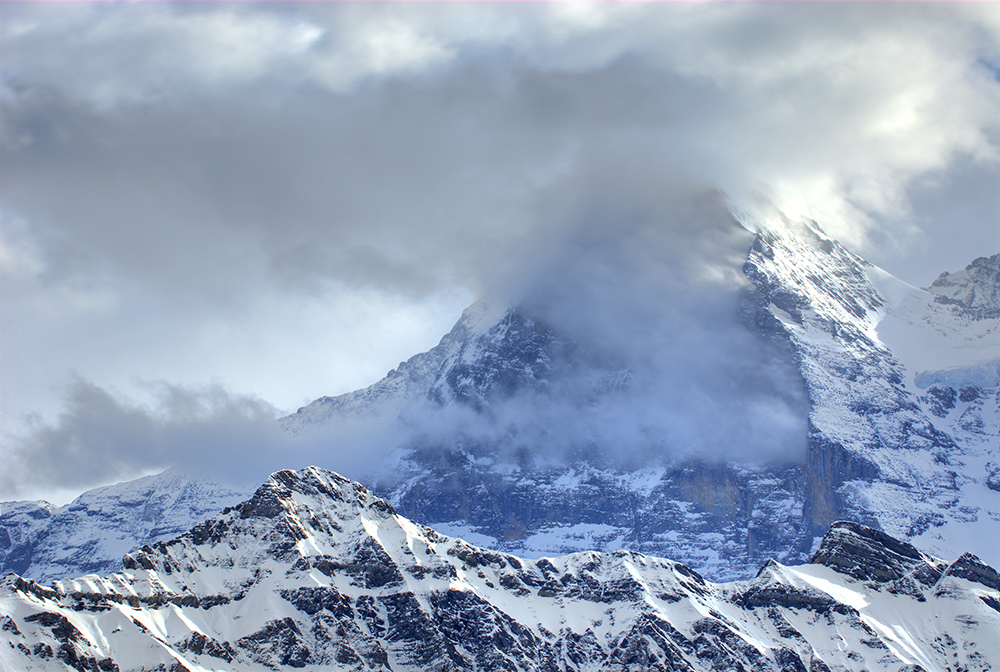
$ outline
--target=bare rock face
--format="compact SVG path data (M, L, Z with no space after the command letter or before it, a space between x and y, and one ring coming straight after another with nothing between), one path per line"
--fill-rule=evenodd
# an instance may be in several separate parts
M851 522L838 522L831 527L812 559L812 563L827 566L838 572L859 580L883 584L898 582L906 577L912 577L924 586L933 585L942 575L943 566L928 556L923 555L911 544L897 540L880 531Z
M248 501L228 509L174 539L145 546L125 557L123 573L58 581L46 587L10 574L0 582L0 665L5 669L152 670L156 669L275 670L394 670L398 669L647 670L987 670L1000 653L1000 595L996 571L969 555L948 565L876 530L852 523L836 523L823 539L813 564L791 567L770 560L752 580L714 584L681 563L632 552L584 553L533 560L479 548L409 521L361 485L327 471L311 468L275 473Z

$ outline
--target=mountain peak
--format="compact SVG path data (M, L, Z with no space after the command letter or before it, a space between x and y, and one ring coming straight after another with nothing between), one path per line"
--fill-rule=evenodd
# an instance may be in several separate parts
M943 562L921 553L911 544L897 539L880 530L850 521L838 521L833 523L821 542L811 562L829 567L838 572L860 580L884 583L898 580L919 570L923 573L932 574L935 581L940 575Z
M274 518L284 513L294 515L298 507L294 495L318 496L325 499L324 505L328 506L334 502L342 502L348 506L369 508L375 500L382 503L382 508L390 506L376 497L362 485L334 472L311 466L297 471L288 469L275 472L257 490L251 499L235 508L239 510L241 518L257 517Z
M973 318L993 318L1000 317L1000 253L987 257L980 257L971 262L964 270L953 273L943 272L931 285L928 289L935 297L936 302L952 306L954 311Z
M396 514L391 505L376 496L363 486L336 473L316 467L308 467L297 471L284 470L273 473L246 502L224 509L221 514L195 526L188 532L174 539L144 546L126 556L123 563L125 570L147 569L175 575L177 584L172 590L200 590L206 588L203 573L189 568L208 568L237 567L244 579L257 574L274 561L292 562L308 556L342 554L359 544L366 544L379 528L399 528L399 522L386 522ZM401 532L397 529L388 533L398 536Z

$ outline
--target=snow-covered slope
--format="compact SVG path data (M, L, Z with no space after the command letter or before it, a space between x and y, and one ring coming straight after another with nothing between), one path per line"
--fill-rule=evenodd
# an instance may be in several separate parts
M123 555L141 545L175 537L225 507L242 501L253 491L254 487L191 477L172 469L163 473L88 491L66 506L57 509L46 502L0 502L0 573L14 572L43 581L91 572L107 573L120 569Z
M989 511L992 522L996 524L998 507L996 493L983 490L982 483L994 491L1000 491L1000 336L1000 258L999 254L974 260L964 271L942 274L926 291L903 286L902 291L885 290L887 301L883 317L877 327L878 336L902 365L905 389L928 418L955 442L957 449L949 456L956 473L957 504L968 514L964 522L957 516L946 525L928 530L920 538L939 543L954 535L960 544L980 537L985 529L993 530L982 514Z
M276 473L245 503L229 509L170 542L160 542L128 555L123 572L54 582L49 588L11 575L0 583L0 663L5 669L202 670L328 669L333 670L725 670L987 670L1000 656L1000 576L970 554L948 564L877 531L855 524L837 523L825 537L811 564L791 568L771 561L751 581L711 584L683 564L630 552L584 553L532 561L475 547L404 519L364 487L330 472L311 468Z
M975 370L990 366L999 354L1000 317L982 297L996 295L997 274L963 272L939 278L929 292L913 290L852 254L811 225L757 223L760 233L748 260L747 273L768 300L768 309L793 341L810 394L812 428L810 462L827 461L812 468L821 479L815 483L813 504L819 517L863 519L901 538L919 539L923 547L947 554L960 547L972 548L995 563L1000 557L1000 497L988 487L986 464L997 461L999 409L996 378L969 379L958 385L963 391L927 388L927 360L951 369ZM937 288L945 277L955 278L948 291L960 297L976 297L973 310L959 303L941 303ZM964 397L957 418L940 412L939 395ZM998 263L995 258L975 261L971 268ZM971 433L958 419L967 412L964 421L981 431Z
M873 283L886 298L885 314L877 328L879 338L905 367L909 389L920 391L936 384L956 388L967 387L992 388L1000 384L1000 301L997 297L1000 286L1000 254L991 257L975 259L964 271L943 274L928 288L923 290L911 287L876 269L872 269Z

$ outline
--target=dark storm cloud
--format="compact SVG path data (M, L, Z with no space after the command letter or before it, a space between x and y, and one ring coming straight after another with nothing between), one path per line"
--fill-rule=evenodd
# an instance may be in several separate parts
M448 291L532 300L540 312L578 336L680 379L700 381L700 392L719 401L732 380L758 381L760 396L797 419L798 411L763 370L743 371L727 354L749 346L730 312L740 288L731 271L732 242L713 217L684 210L689 194L723 192L736 199L766 195L790 215L809 214L858 251L900 250L917 224L908 198L921 202L922 179L960 164L992 177L997 175L1000 101L998 27L990 8L925 5L779 6L762 4L635 5L202 5L149 3L137 5L7 6L1 30L0 129L0 264L4 295L4 398L43 398L75 368L99 387L126 383L139 359L160 363L144 377L186 383L275 363L253 380L254 391L268 398L320 368L316 362L365 347L384 371L379 352L415 328L414 306L441 305ZM103 478L159 464L160 458L133 464L124 450L110 453ZM99 393L73 388L80 401L61 426L101 408ZM315 317L322 312L367 325L361 332L332 332ZM383 320L353 318L361 304L400 311ZM718 364L701 369L679 354L686 346ZM53 431L38 434L38 452L63 440ZM672 382L655 392L684 409ZM973 238L996 224L988 219L967 224ZM352 357L342 355L328 375L344 375ZM289 335L308 332L310 347L294 348ZM642 334L652 340L640 349L621 334ZM256 346L224 347L250 334ZM304 395L334 392L313 382ZM747 396L745 418L758 404Z

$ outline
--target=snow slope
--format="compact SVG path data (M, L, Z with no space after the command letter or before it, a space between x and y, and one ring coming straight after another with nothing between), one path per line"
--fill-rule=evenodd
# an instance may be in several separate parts
M836 523L824 538L811 564L793 568L769 561L752 581L712 584L681 563L631 552L583 553L532 561L478 548L402 518L363 486L318 468L275 473L247 502L226 510L174 540L144 547L126 558L124 572L54 582L48 587L11 575L0 583L0 667L19 670L99 669L104 670L274 670L298 668L341 670L736 670L824 670L915 671L987 670L1000 656L1000 576L970 554L948 564L873 529L850 523Z
M120 569L122 556L140 545L174 537L225 507L242 501L253 491L254 487L191 477L172 469L160 474L90 490L66 506L57 509L46 502L0 502L0 573L15 572L43 581L91 572L107 573Z
M1000 255L976 261L964 272L941 276L928 291L915 290L852 254L809 223L754 222L760 233L749 257L747 271L769 301L769 309L793 341L810 394L813 443L830 446L824 451L810 450L810 460L837 458L834 464L817 472L830 474L818 487L817 505L830 508L826 516L866 521L898 537L917 540L921 547L946 555L967 547L994 563L1000 560L1000 499L990 486L987 465L998 461L1000 410L996 377L964 375L928 389L928 369L932 365L956 372L988 369L1000 354L1000 311L995 308ZM940 396L957 398L944 414ZM968 307L952 296L964 297L973 303Z

